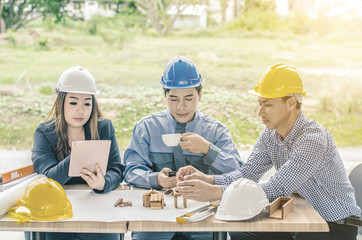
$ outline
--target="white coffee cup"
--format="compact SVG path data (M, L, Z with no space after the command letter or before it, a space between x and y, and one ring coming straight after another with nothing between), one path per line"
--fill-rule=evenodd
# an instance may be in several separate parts
M175 146L176 146L180 143L181 139L181 134L179 133L177 134L166 134L162 135L162 139L165 145L170 147Z

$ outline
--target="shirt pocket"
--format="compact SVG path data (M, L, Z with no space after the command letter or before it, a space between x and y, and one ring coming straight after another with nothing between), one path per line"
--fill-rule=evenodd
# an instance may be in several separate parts
M208 173L209 173L210 166L209 165L205 165L203 160L204 158L204 156L202 155L190 155L185 157L186 163L187 165L191 165L200 171L207 174Z
M151 153L150 156L150 158L152 162L152 168L154 172L159 172L164 168L166 167L172 169L170 170L175 170L175 168L173 158L173 153Z

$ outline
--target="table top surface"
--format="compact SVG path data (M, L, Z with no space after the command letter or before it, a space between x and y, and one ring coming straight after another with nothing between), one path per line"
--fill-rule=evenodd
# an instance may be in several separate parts
M123 221L111 222L87 221L63 221L45 222L33 221L26 223L17 224L15 220L0 218L0 231L21 231L54 232L77 232L100 233L124 233L128 231L209 231L217 232L223 231L243 231L290 232L325 232L329 231L328 225L311 205L304 199L297 195L293 195L294 200L294 210L284 220L269 218L268 213L262 213L251 219L243 221L232 222L218 221L213 215L201 221L187 224L181 224L174 222L150 221ZM67 189L87 189L86 187L78 186L64 187ZM127 190L128 187L121 187L117 190Z
M197 222L185 224L180 224L173 222L161 222L139 221L130 221L128 227L128 231L209 231L251 231L282 232L325 232L329 231L328 225L311 205L304 199L298 196L293 196L295 201L294 206L294 210L284 219L277 219L269 218L268 213L262 213L251 219L242 221L236 221L228 222L217 220L214 215L211 216L204 220Z

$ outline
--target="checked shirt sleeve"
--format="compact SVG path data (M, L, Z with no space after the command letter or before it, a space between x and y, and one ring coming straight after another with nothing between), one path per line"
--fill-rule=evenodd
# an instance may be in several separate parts
M301 137L292 145L293 149L289 150L285 148L278 149L278 152L287 151L292 151L288 154L287 152L284 154L289 156L286 161L271 178L268 182L261 184L269 200L273 200L280 196L288 196L294 192L296 192L301 189L302 185L311 179L322 166L324 162L324 154L326 153L327 145L326 138L322 137L325 135L321 129L315 129L315 131L308 133Z
M267 135L264 130L260 136L253 150L246 163L244 164L238 169L230 173L224 174L219 176L215 175L215 180L214 184L223 186L222 187L224 191L228 185L229 185L233 182L241 178L246 178L258 182L265 172L266 172L272 167L272 163L268 154L268 142Z

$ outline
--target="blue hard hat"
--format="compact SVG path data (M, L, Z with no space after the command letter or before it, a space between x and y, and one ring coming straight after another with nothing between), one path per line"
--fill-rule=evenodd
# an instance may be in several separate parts
M163 77L162 75L161 82L163 88L168 89L175 89L190 88L197 87L201 84L202 80L201 73L200 75L195 64L192 60L186 57L179 56L174 58L170 61L169 61L165 67Z

